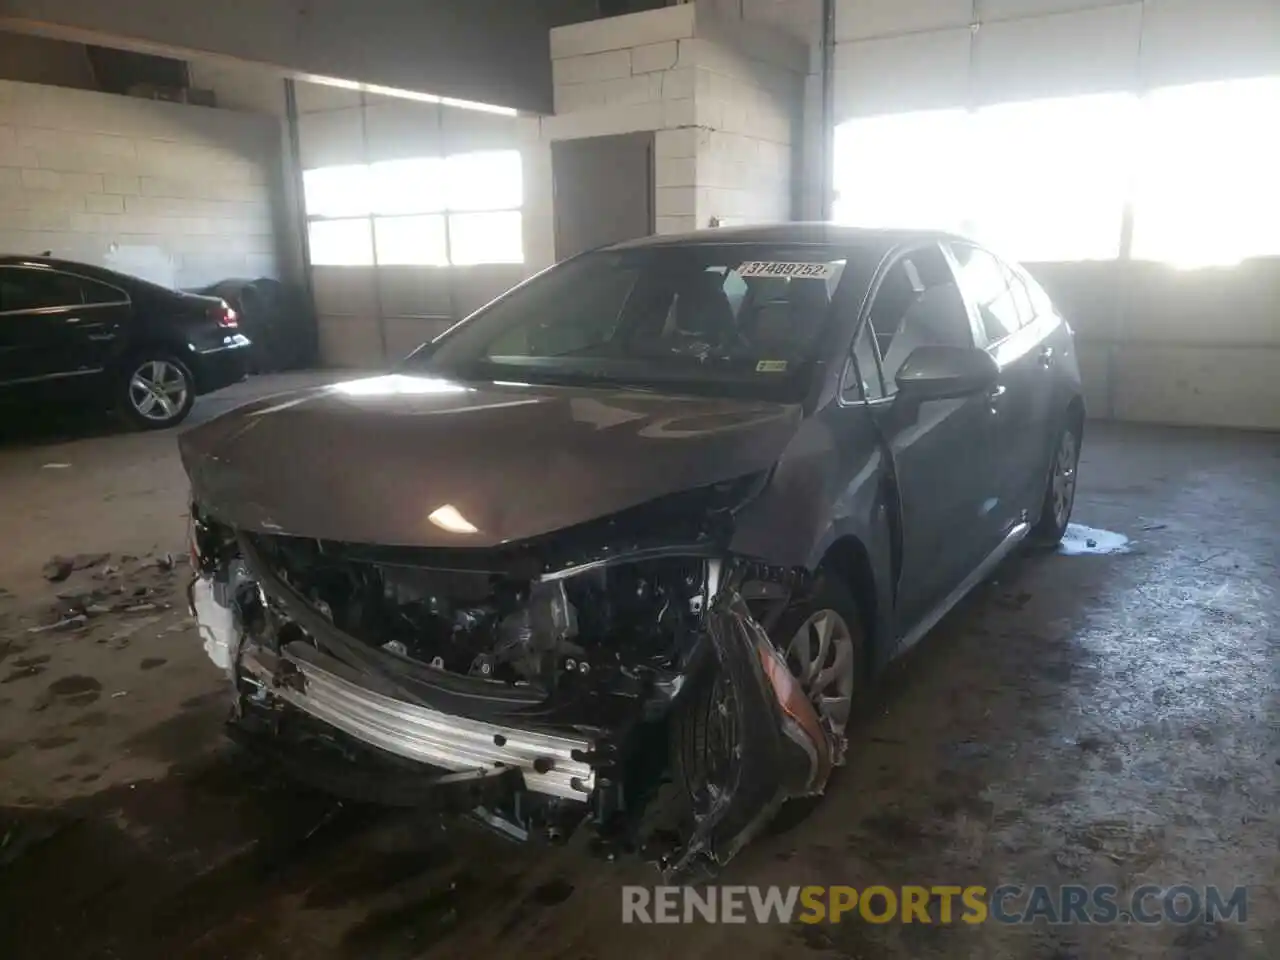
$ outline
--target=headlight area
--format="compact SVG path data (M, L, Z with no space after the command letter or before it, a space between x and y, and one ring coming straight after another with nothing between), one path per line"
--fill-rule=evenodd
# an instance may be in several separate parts
M242 739L284 756L284 767L319 786L361 799L471 812L506 835L555 841L589 821L601 852L646 851L672 871L726 860L787 797L821 791L837 751L786 683L787 669L769 640L765 625L808 580L802 571L777 570L726 556L707 539L638 543L562 554L550 568L523 550L403 550L231 531L193 508L193 538L199 559L193 603L210 656L229 671L235 692L234 731Z

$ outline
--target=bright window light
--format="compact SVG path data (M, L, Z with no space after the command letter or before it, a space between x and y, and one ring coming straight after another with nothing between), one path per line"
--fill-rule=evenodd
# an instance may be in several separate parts
M447 158L446 181L448 185L448 202L450 210L508 210L521 207L523 200L521 157L519 151L491 151L454 155Z
M309 216L330 217L350 217L370 213L369 167L362 165L347 165L320 168L304 171L303 176L306 212Z
M447 163L442 158L419 158L375 163L370 166L370 186L372 193L372 208L374 213L391 215L442 212L445 208L448 191L444 178Z
M430 215L375 218L374 223L378 265L428 265L443 266L448 264L444 215Z
M523 263L522 218L518 210L486 213L450 214L449 225L452 263L459 265L470 265L486 263Z
M1235 264L1250 256L1280 255L1280 76L1262 79L1207 83L1156 90L1147 96L1139 170L1135 179L1133 257L1189 267Z
M306 82L320 85L360 91L377 95L428 103L438 103L455 108L512 117L519 115L516 109L492 104L436 95L386 86L369 84L317 75L302 75L300 79Z
M977 238L1016 259L1035 262L1115 259L1119 253L1139 103L1133 94L1085 96L1006 104L978 110L973 116L971 132L975 160L970 213L972 234Z
M375 246L379 265L433 265L523 262L521 206L523 199L521 155L513 150L387 161L373 164L312 169L303 173L313 262L320 265L372 265ZM445 210L451 210L448 237L445 228Z
M373 245L369 219L365 218L311 221L308 228L310 255L311 262L316 265L351 266L368 266L373 264Z
M965 230L965 201L970 176L967 113L948 109L852 120L835 127L834 153L835 221L854 226Z

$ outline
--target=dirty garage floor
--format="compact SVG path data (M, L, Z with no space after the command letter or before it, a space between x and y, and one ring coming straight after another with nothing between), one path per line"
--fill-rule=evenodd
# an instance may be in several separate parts
M189 571L162 558L182 551L185 502L172 433L8 442L0 453L0 825L0 954L7 958L389 958L507 955L605 960L614 957L1078 958L1179 957L1206 960L1280 957L1280 508L1280 436L1092 424L1085 447L1076 520L1132 539L1127 554L1016 555L889 674L857 722L848 765L812 817L752 844L721 878L736 884L982 884L1249 885L1249 923L1147 927L890 925L621 927L619 883L655 883L646 864L592 861L579 847L523 850L471 828L341 805L292 788L221 740L225 690L186 620L181 592ZM137 610L98 613L77 629L30 632L51 619L57 593L98 590L108 611L143 588ZM40 569L52 554L111 554L59 584L45 582ZM263 378L202 402L201 416L299 380Z

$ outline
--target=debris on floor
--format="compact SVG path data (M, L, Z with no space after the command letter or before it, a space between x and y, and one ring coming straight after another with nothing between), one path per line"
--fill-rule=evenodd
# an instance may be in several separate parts
M60 582L66 580L73 572L83 570L102 565L110 558L110 553L97 553L95 554L77 554L70 557L54 556L43 566L42 571L46 579L52 582Z
M70 560L60 557L54 557L47 562L42 569L43 577L52 582L60 582L67 579L73 571L73 566Z
M90 619L111 614L153 613L171 609L173 605L171 599L178 566L187 562L187 557L165 553L157 557L120 556L118 563L110 563L112 554L80 554L70 557L55 556L44 565L43 572L47 580L66 584L39 623L28 628L27 633L76 630L85 627ZM73 574L90 570L89 583Z

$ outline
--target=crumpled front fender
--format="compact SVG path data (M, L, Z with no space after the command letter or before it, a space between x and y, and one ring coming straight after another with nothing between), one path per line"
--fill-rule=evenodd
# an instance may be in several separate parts
M699 865L724 865L768 824L788 798L822 793L837 755L814 710L780 655L735 588L727 585L715 599L706 619L707 634L725 687L733 694L724 699L724 707L735 712L733 728L737 731L727 781L711 792L711 807L699 816L689 840L663 870L668 880L686 877Z

